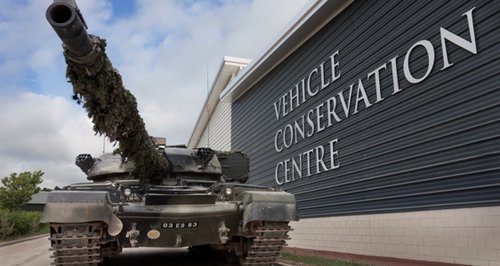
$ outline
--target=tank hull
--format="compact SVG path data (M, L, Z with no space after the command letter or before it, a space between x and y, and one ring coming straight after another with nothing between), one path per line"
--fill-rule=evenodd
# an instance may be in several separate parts
M73 184L68 187L69 191L56 191L51 193L43 214L43 221L51 225L51 243L56 265L71 265L82 259L91 265L102 262L104 258L119 254L123 248L150 247L206 247L224 252L228 257L233 257L242 265L270 265L278 259L288 237L287 233L292 229L287 225L289 221L298 220L294 195L285 192L249 185L230 183L213 183L210 187L184 186L143 186L137 181L125 180L112 182L100 182ZM83 248L80 242L91 243Z

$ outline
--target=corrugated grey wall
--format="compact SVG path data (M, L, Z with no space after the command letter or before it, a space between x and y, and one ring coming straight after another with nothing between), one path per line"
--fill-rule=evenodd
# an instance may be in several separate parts
M278 163L295 158L298 165L302 153L302 178L298 178L295 170L295 180L282 186L297 196L301 217L311 217L362 213L500 204L500 1L356 1L232 105L232 148L246 151L251 159L251 182L271 186L276 185L275 170ZM338 50L340 78L282 118L276 119L274 104L324 61L325 79L331 74L330 55ZM305 116L306 135L311 129L308 125L307 114L311 111L310 120L316 121L316 107L321 104L320 113L326 116L327 99L337 97L336 112L342 120L311 136L301 140L280 152L275 151L275 134L281 129ZM411 46L422 40L429 40L436 55L430 75L418 84L410 84L405 77L403 68L405 57ZM476 55L446 40L449 61L455 65L443 70L443 55L440 36L440 26L470 41L467 12L475 7L472 14L477 50ZM310 168L305 167L305 152L321 145L325 154L323 160L327 168L331 168L329 142L338 138L338 158L339 168L327 171L320 165L320 173L316 174L316 162L312 159ZM410 71L416 79L425 76L428 64L427 55L422 44L412 50L409 60ZM385 63L387 68L380 73L383 100L377 103L374 77L367 78L368 74ZM358 86L358 78L362 80L370 105L368 109L360 97L358 113L353 114ZM348 95L350 85L354 83L349 118L345 117L338 93ZM396 56L400 92L393 95L394 87L390 60ZM311 80L312 89L320 83L320 75L314 73ZM279 169L279 180L283 181L283 164ZM306 177L308 168L312 175ZM320 122L327 124L325 117ZM314 157L316 149L310 155Z

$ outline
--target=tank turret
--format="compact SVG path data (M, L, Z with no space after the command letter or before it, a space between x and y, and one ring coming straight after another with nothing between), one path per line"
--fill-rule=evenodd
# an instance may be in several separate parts
M169 165L165 154L158 152L147 132L143 121L139 114L135 97L123 85L121 76L113 67L105 52L106 40L97 36L89 35L86 30L87 26L74 0L55 0L46 10L46 18L63 43L64 55L67 66L66 76L73 86L73 97L78 103L82 103L94 125L94 131L98 134L107 136L112 141L119 141L119 147L117 151L122 157L125 164L127 160L133 161L135 165L133 176L145 182L152 183L160 183L167 177Z

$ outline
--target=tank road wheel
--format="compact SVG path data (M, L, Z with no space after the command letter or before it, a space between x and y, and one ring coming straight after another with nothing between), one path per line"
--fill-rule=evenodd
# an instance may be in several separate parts
M50 224L50 238L51 246L50 250L53 251L53 255L50 257L54 259L52 265L97 265L102 262L103 258L101 249L101 245L106 235L104 228L103 223L95 222L97 223L59 224Z
M236 252L240 265L259 265L263 266L274 265L281 256L282 249L286 244L286 242L289 238L287 233L292 229L288 226L288 222L252 222L249 226L249 232L252 237L248 238L241 238L240 249Z

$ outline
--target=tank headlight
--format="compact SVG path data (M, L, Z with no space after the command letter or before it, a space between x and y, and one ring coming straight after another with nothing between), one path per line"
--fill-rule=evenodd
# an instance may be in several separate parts
M228 187L225 189L225 194L226 196L230 196L231 195L233 191L232 192L232 188Z
M132 193L132 190L130 188L126 188L123 193L124 193L125 197L129 197Z

